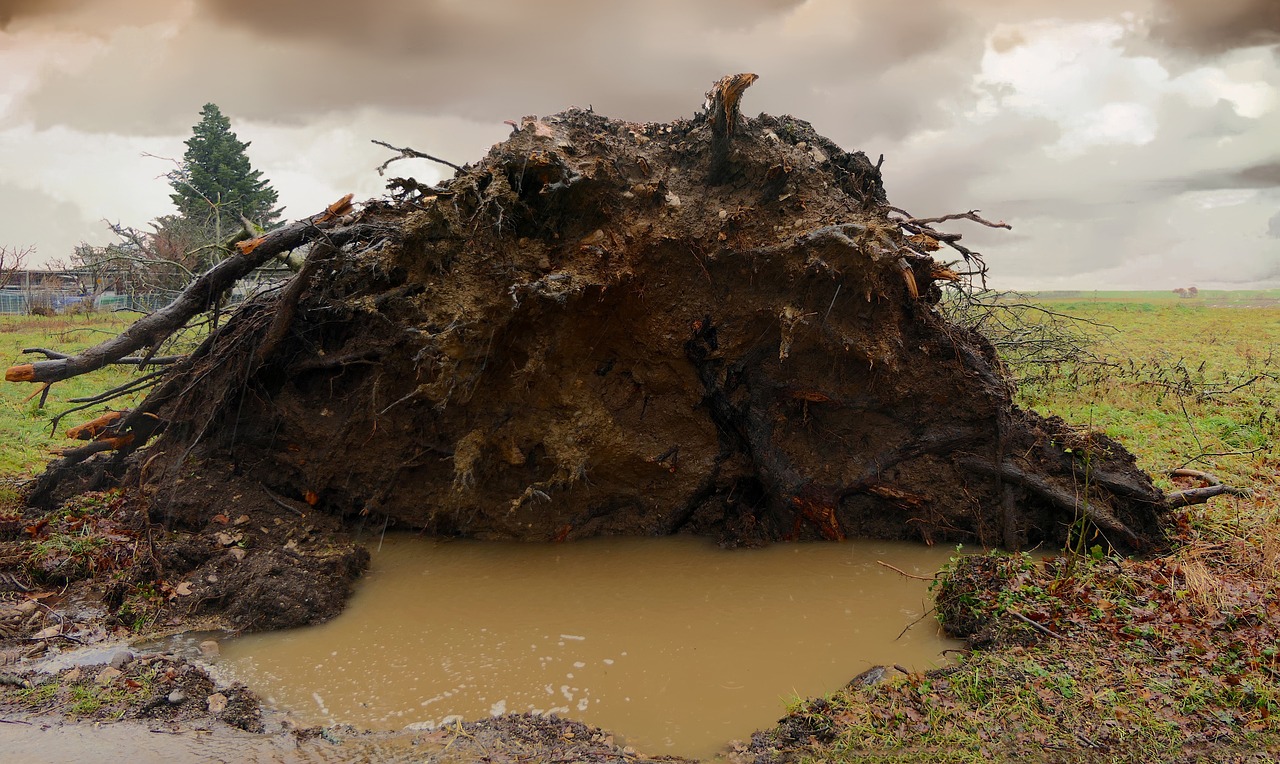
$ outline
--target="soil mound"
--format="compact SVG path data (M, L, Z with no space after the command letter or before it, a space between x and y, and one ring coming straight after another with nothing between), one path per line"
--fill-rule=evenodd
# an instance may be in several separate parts
M1082 517L1114 547L1130 551L1158 545L1164 498L1117 443L1017 409L990 343L942 320L937 280L956 276L927 254L940 240L887 204L878 165L842 149L792 117L739 118L733 78L725 78L704 115L667 124L630 124L578 109L524 122L482 160L432 189L408 179L393 179L394 201L372 202L348 217L345 239L317 229L303 271L288 288L250 301L143 404L161 425L159 438L133 458L134 472L158 512L200 527L218 510L174 477L194 469L226 478L222 490L262 501L283 499L349 518L361 516L444 535L559 540L602 534L711 533L729 543L860 536L1021 546L1062 541Z

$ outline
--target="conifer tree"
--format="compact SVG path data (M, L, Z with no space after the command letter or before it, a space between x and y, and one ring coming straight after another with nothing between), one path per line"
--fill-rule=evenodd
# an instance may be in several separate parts
M279 222L281 209L275 207L278 197L277 193L262 176L262 172L253 169L245 150L250 144L239 140L230 127L230 121L215 104L209 103L202 108L200 122L193 127L193 136L187 140L181 171L171 176L172 199L185 221L198 227L211 237L218 235L225 236L241 228L241 215L268 229Z

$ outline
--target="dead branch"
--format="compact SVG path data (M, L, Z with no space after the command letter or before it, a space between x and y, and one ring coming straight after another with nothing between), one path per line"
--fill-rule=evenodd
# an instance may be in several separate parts
M135 356L125 357L112 361L107 365L154 365L159 366L173 364L185 359L186 355L177 355L173 356L153 356L149 358ZM71 358L71 355L43 348L24 348L21 352L25 354L37 353L42 354L48 359L57 360L65 360Z
M1040 624L1013 610L1009 609L1004 612L1012 616L1016 619L1030 626L1036 630L1046 635L1060 639L1066 639L1065 636Z
M116 411L110 411L88 422L69 428L66 432L66 438L82 440L94 440L100 435L112 424L124 416L126 412Z
M1252 489L1242 488L1225 485L1215 476L1209 473L1193 469L1179 468L1169 471L1170 477L1190 477L1198 479L1208 484L1202 487L1178 491L1168 494L1166 499L1170 507L1182 507L1205 503L1209 499L1222 494L1248 498L1253 496Z
M167 370L161 369L129 381L123 384L92 396L69 399L68 403L102 403L117 397L133 393L154 384L157 379L165 375Z
M1200 488L1183 490L1169 494L1167 499L1171 507L1181 507L1205 503L1209 499L1222 494L1248 498L1253 496L1252 490L1247 488L1239 488L1223 485L1214 485Z
M1189 477L1198 479L1210 486L1216 486L1222 484L1220 479L1209 473L1198 470L1183 468L1173 469L1168 473L1170 477Z
M991 228L1001 228L1011 230L1013 226L1003 221L991 222L978 215L979 210L972 210L962 213L954 213L932 218L916 218L904 210L890 205L886 205L889 212L898 214L902 217L893 221L918 237L922 237L923 245L916 251L920 254L926 254L931 249L937 249L937 243L945 244L961 254L965 261L974 265L976 270L968 276L976 275L980 277L982 289L986 289L987 266L981 254L960 244L961 234L937 231L932 224L954 220L969 220Z
M1001 228L1011 230L1011 225L1003 221L993 222L986 220L977 214L981 210L970 210L964 213L954 213L932 218L916 218L910 217L902 222L916 225L927 226L952 220L969 220L991 228ZM906 212L897 208L890 208L894 211L907 216Z
M168 306L140 319L118 336L69 357L13 366L6 371L6 382L56 382L101 368L145 347L155 348L196 315L212 307L235 282L280 253L322 238L338 245L373 233L375 229L368 225L355 225L327 230L326 222L318 223L321 214L277 229L263 236L239 243L239 252L211 268L193 282Z
M424 159L448 166L458 172L463 172L464 168L451 162L416 150L408 147L396 147L384 141L373 139L371 143L399 152L400 156L393 157L376 168L380 176L384 175L385 171L390 164L401 159Z
M924 581L934 581L936 577L924 577L908 573L892 565L881 560L876 560L877 564L892 570L907 578Z

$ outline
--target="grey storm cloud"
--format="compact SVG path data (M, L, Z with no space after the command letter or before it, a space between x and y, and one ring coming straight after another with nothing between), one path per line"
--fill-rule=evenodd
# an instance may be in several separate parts
M61 14L87 4L87 0L0 0L0 29L5 29L14 19Z
M1280 45L1280 3L1276 0L1158 0L1160 16L1152 30L1154 38L1175 46L1185 47L1202 54L1217 54L1236 48L1270 45Z
M709 83L731 71L754 71L762 76L744 101L745 112L794 113L844 147L885 155L886 184L895 203L924 215L973 207L1015 224L1016 233L966 228L964 239L1002 262L998 271L1022 280L1105 272L1119 258L1179 256L1185 233L1166 232L1165 220L1175 208L1182 222L1217 214L1218 225L1272 245L1279 222L1255 199L1250 218L1224 200L1231 190L1264 194L1280 185L1280 155L1271 136L1280 130L1280 112L1244 115L1234 102L1205 103L1168 92L1149 101L1158 129L1146 145L1090 146L1086 155L1065 163L1050 154L1070 126L1052 116L1003 106L991 119L968 119L982 99L1004 99L1000 83L974 86L989 47L999 54L1035 43L1035 30L1050 23L1116 21L1127 11L1125 53L1163 66L1170 81L1230 50L1280 41L1280 0L914 0L739 0L608 2L589 0L386 0L361 6L342 0L0 0L0 46L7 35L31 45L92 35L98 39L91 66L74 72L47 62L31 75L37 84L15 95L9 117L39 131L60 127L96 134L174 138L187 134L204 102L214 101L237 122L298 137L345 131L470 162L506 132L501 121L588 104L608 116L654 122L694 114ZM274 159L286 167L291 143L278 137ZM1271 256L1248 243L1245 256L1262 265ZM261 148L269 139L241 132ZM294 175L317 171L303 162Z
M345 2L286 0L272 3L202 0L195 4L195 16L164 40L148 27L120 28L115 32L125 43L113 45L88 72L45 74L41 88L27 96L21 108L40 125L67 124L89 131L159 134L184 130L201 104L212 100L239 117L302 124L321 114L361 105L403 113L452 115L486 123L586 104L612 116L640 120L664 120L694 113L708 84L727 72L750 70L762 74L749 107L776 112L817 107L804 115L826 130L842 124L850 135L864 137L876 129L897 132L927 127L939 117L933 103L938 94L964 86L969 74L945 53L957 44L980 50L983 27L948 0L919 0L908 14L895 5L866 0L847 5L854 12L833 29L816 25L791 35L785 28L798 3L775 1L690 3L662 0L642 4L572 1L529 3L384 2L357 9Z
M916 0L908 4L866 0L820 3L791 0L653 0L643 3L602 3L595 0L551 0L540 2L386 0L357 7L346 0L192 0L188 5L141 0L0 0L0 20L92 17L82 28L118 39L89 72L45 72L41 87L24 98L19 108L39 125L66 124L86 131L159 135L184 131L203 102L215 101L237 116L296 125L359 105L405 114L446 114L491 123L580 104L628 120L665 120L694 112L708 83L733 70L761 73L747 107L776 113L798 111L839 142L861 142L942 126L948 116L935 107L938 100L965 91L993 21L1040 17L1081 18L1116 8L1118 0L1083 0L1067 5L1051 0ZM1254 38L1233 32L1241 23L1280 14L1278 0L1133 0L1139 10L1156 1L1163 13L1156 33L1198 47L1211 39L1186 36L1220 28L1211 41L1219 47ZM190 14L174 33L159 40L152 24L176 13ZM836 12L833 20L795 33L791 29L808 14Z
M1194 176L1173 181L1172 184L1183 190L1260 189L1280 188L1280 160L1252 164L1224 171L1213 171Z

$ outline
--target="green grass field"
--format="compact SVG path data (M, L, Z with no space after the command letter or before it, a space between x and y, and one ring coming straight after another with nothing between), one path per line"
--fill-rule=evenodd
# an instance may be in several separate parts
M94 395L122 384L138 374L132 367L114 366L55 384L50 390L43 409L39 407L39 385L7 383L0 387L0 432L4 433L5 448L0 449L0 476L25 477L41 470L54 450L73 444L62 435L62 430L93 418L109 406L120 408L130 406L134 398L123 398L73 414L61 423L57 434L51 436L50 420L54 416L79 404L71 403L72 399ZM115 335L131 323L128 314L82 314L70 316L0 316L0 359L6 367L43 359L41 355L22 355L23 348L41 347L63 352L80 350Z
M1097 353L1108 365L1062 366L1045 375L1032 375L1019 389L1019 403L1044 415L1057 415L1074 424L1091 426L1121 441L1138 456L1140 464L1155 476L1184 465L1219 473L1225 479L1271 489L1276 485L1277 404L1280 400L1280 303L1263 307L1228 307L1154 294L1147 302L1052 300L1040 301L1056 311L1088 319L1111 328L1087 327Z

